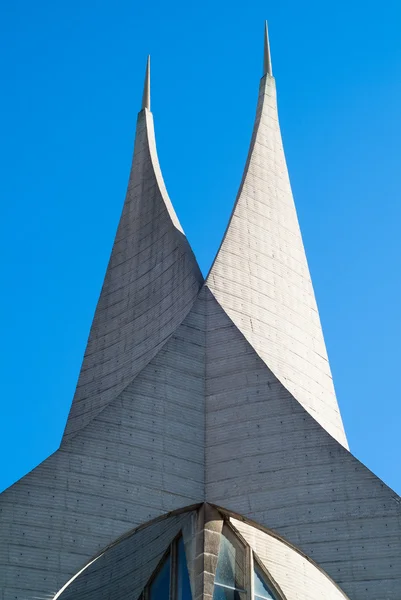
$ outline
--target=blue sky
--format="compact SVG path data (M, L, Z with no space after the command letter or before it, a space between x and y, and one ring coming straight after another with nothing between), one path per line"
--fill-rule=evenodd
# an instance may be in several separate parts
M204 0L200 3L73 0L68 2L22 1L3 3L0 18L0 73L4 91L0 97L2 289L0 311L2 339L0 425L0 490L13 483L58 447L74 391L86 340L123 202L130 165L136 116L140 106L146 56L152 54L152 101L160 161L170 196L204 273L208 270L224 231L239 184L251 134L262 62L264 18L269 20L274 72L277 80L281 126L290 174L344 423L353 453L395 490L401 492L400 278L401 178L401 5L399 0L376 2L363 0L239 2L232 0Z

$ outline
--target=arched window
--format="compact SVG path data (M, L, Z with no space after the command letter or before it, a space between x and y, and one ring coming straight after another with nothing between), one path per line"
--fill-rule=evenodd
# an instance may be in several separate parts
M206 561L206 554L204 554L205 563L201 565L198 559L191 565L191 571L194 576L195 585L204 585L199 578L203 571L210 575L214 576L213 600L285 600L281 591L250 547L228 521L223 521L218 548L214 557L215 562ZM150 578L141 595L139 600L192 600L191 586L188 565L183 538L180 533L172 542Z

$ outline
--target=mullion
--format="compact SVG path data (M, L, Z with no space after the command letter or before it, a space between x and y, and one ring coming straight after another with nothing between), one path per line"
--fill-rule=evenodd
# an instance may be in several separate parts
M169 600L176 600L177 596L177 541L178 537L172 542L171 547L171 552L170 557L171 555L170 566L170 581Z

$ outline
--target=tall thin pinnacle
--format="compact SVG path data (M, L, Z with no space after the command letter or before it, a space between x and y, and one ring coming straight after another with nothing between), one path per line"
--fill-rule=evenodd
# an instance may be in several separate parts
M142 109L146 109L150 110L150 56L149 54L147 61L146 71L144 85L142 104Z
M271 76L273 75L272 72L272 63L271 59L270 46L268 33L268 29L267 20L265 23L264 50L264 55L263 76L267 74Z

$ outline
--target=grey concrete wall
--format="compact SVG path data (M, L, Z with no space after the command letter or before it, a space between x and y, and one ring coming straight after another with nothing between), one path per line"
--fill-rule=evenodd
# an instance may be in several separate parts
M200 502L204 499L204 333L199 327L204 318L198 304L160 352L130 385L83 429L48 459L0 496L0 599L5 600L22 600L53 595L100 550L128 531L167 512Z
M324 430L280 383L210 294L209 299L206 340L206 501L230 510L275 531L310 557L337 583L352 600L399 600L401 587L401 499Z
M311 415L334 437L343 445L347 444L335 394L318 312L290 185L278 121L275 83L273 78L267 75L261 79L256 119L250 149L241 185L226 234L207 279L207 284L220 304L274 374Z
M202 278L197 263L178 222L165 188L157 157L152 114L146 108L139 113L133 161L124 207L91 330L73 402L67 424L64 439L76 433L92 419L131 382L163 345L183 320L194 302L202 282Z

